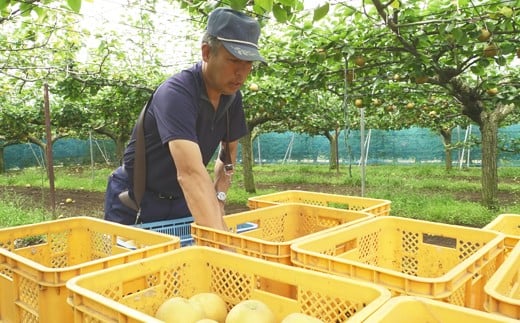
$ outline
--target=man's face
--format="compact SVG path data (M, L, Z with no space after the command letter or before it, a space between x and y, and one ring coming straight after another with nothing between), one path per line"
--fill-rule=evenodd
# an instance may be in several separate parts
M211 50L207 46L207 52L204 59L207 64L206 75L207 87L209 87L208 91L215 91L227 95L232 94L239 90L246 80L252 68L253 62L240 60L231 54L224 46L220 46L216 52Z

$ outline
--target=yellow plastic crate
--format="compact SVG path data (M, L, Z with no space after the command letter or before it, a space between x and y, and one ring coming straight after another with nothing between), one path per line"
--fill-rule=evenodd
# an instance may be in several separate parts
M131 227L90 217L84 216L0 229L0 322L42 323L71 322L73 317L72 308L65 303L68 293L65 284L69 279L78 275L148 257L153 255L180 248L180 237L173 236Z
M348 225L363 221L374 216L365 212L353 211L294 203L287 203L228 215L224 217L225 222L231 231L227 232L195 224L192 224L192 236L196 245L220 248L224 247L231 248L239 253L271 261L287 264L291 264L290 258L291 254L290 245L296 241L325 230L332 230L337 228L341 225ZM237 228L244 223L254 224L256 228L242 233L237 233Z
M287 203L299 203L320 206L367 212L377 216L384 216L390 214L391 201L387 200L353 196L349 196L337 194L331 194L298 190L289 190L280 192L248 198L248 208L253 209L262 208L268 206Z
M364 323L417 323L427 322L460 323L465 322L472 323L512 323L517 321L477 310L438 301L422 297L408 296L398 296L392 298L384 304L364 321Z
M520 239L520 214L501 214L482 229L497 231L502 233L506 235L505 242L506 247L510 250L514 248Z
M503 262L505 249L503 234L496 232L473 228L389 216L391 217L377 217L333 231L314 236L291 245L291 260L293 265L374 282L390 289L394 296L403 295L421 296L444 301L456 305L482 309L484 301L484 286L489 278Z
M390 298L390 292L380 286L368 283L284 265L213 248L194 246L188 246L170 252L71 279L67 284L71 296L68 302L74 309L74 322L123 322L127 323L144 322L150 323L161 322L153 317L157 309L166 299L177 296L188 298L200 292L213 292L221 296L228 305L228 310L241 301L248 299L257 299L269 306L279 320L286 315L293 312L301 312L321 319L325 322L360 322Z
M486 299L484 307L488 312L500 314L515 319L520 319L520 244L517 244L511 251L509 255L505 261L491 277L485 286Z

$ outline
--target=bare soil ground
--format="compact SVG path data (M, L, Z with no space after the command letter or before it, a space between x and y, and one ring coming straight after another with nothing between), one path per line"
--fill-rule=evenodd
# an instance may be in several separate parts
M69 190L57 189L55 192L55 212L56 216L69 217L82 215L93 216L103 218L104 192L96 192L81 190ZM30 203L26 208L32 208L36 207L40 208L44 207L52 211L51 196L49 189L44 189L36 187L4 186L2 189L22 197ZM351 192L346 192L344 187L339 187L331 185L272 185L257 185L258 188L270 188L279 191L294 189L318 192L347 194L348 195L357 195L356 189L351 190ZM230 214L249 210L247 205L228 203L226 206L226 213Z
M95 192L80 190L64 190L58 189L55 193L55 212L56 216L69 217L83 215L103 218L104 192ZM268 188L280 191L295 189L315 192L332 193L348 195L359 196L359 188L331 185L316 185L312 184L298 185L257 184L257 188ZM35 187L4 186L3 189L21 196L25 197L29 204L27 208L44 207L52 211L50 194L49 190ZM453 198L463 201L479 202L481 198L480 192L457 192ZM508 192L499 192L499 200L504 204L510 204L516 202L518 198L516 194ZM247 205L229 203L226 207L226 213L231 214L248 210Z

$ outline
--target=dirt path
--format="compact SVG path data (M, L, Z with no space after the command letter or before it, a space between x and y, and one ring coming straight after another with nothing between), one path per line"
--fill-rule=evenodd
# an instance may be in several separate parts
M56 216L68 217L82 215L93 216L103 218L104 192L95 192L80 190L56 190L56 191L55 201L56 203ZM28 208L45 207L51 210L50 203L49 190L35 187L4 186L0 186L0 189L26 198L29 203ZM257 189L266 188L273 189L279 191L294 189L316 192L333 193L347 195L359 196L358 188L332 185L315 185L311 184L299 185L286 185L258 184ZM476 202L480 201L480 192L458 192L454 198L458 200ZM504 192L499 192L499 199L504 204L508 204L517 202L518 196L512 193ZM247 205L235 204L228 204L225 211L230 214L248 210Z
M104 192L96 192L81 190L67 190L57 189L55 195L55 210L56 216L68 217L81 215L92 216L103 218ZM43 207L52 210L50 200L50 194L49 190L36 187L4 186L0 189L22 197L30 203L26 208ZM265 185L276 190L300 189L321 192L337 192L333 186L309 185L304 186L298 185L286 186L276 185ZM226 207L226 213L230 214L248 210L247 205L229 203Z

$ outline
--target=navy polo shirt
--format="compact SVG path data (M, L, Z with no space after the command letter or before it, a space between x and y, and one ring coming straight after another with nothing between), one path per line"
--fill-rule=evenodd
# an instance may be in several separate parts
M147 190L159 193L182 195L182 191L177 180L177 171L169 150L168 142L177 139L183 139L193 141L199 145L204 165L209 163L219 145L221 140L237 140L247 133L247 128L242 103L242 96L239 90L235 96L222 95L220 101L218 109L215 111L208 98L202 76L202 64L198 63L192 67L172 76L159 86L154 94L146 115L144 124L146 151L147 175ZM131 180L133 172L135 141L135 127L130 140L124 154L124 164ZM229 106L229 137L227 133L227 121L225 107L232 100Z

